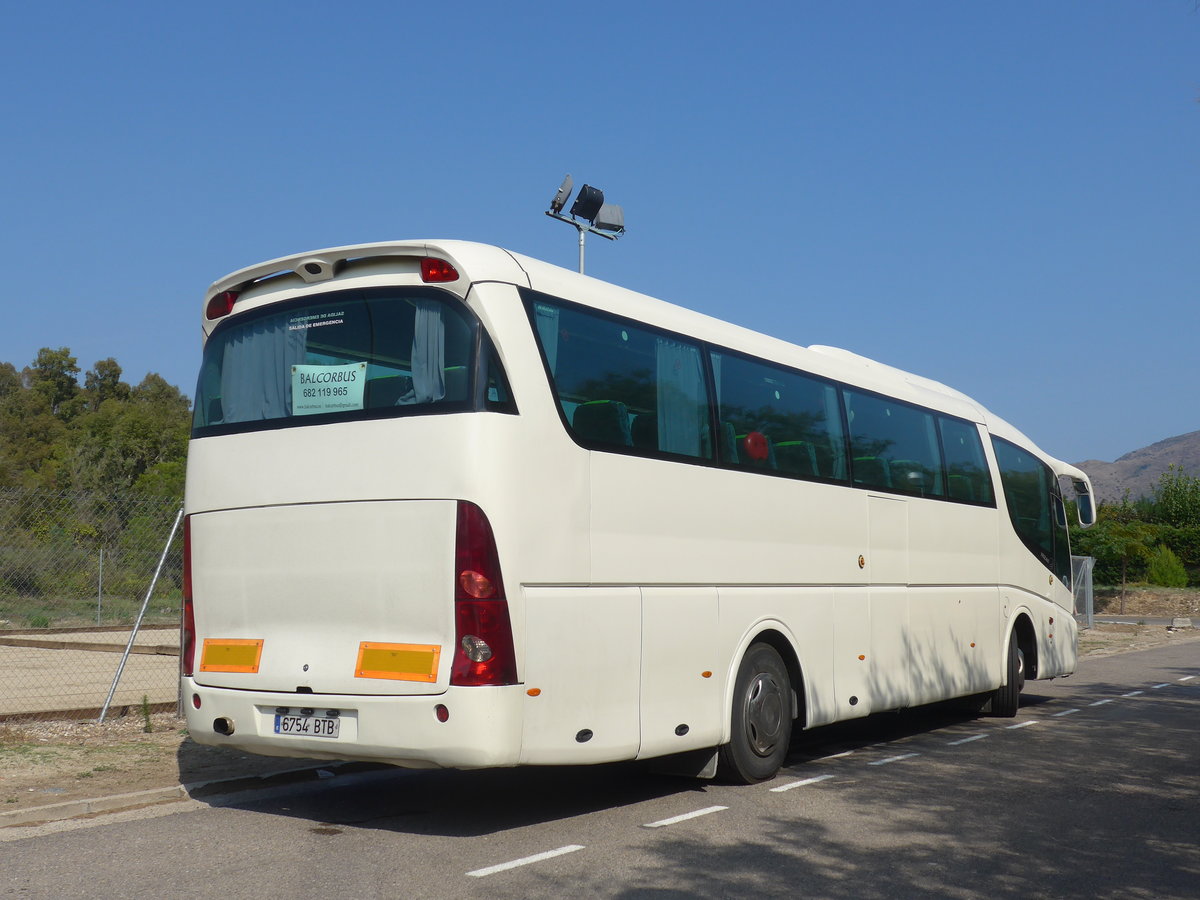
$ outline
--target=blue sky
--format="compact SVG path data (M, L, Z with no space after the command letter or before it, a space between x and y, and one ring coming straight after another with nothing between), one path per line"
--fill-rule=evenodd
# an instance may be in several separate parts
M12 4L0 40L0 247L6 258L0 360L26 366L42 346L70 346L83 369L114 355L132 382L154 370L191 395L199 359L201 297L208 283L236 268L288 253L362 241L440 237L479 239L573 268L576 234L541 214L564 173L601 187L624 211L628 233L620 242L589 241L587 273L802 344L833 344L943 381L975 397L1058 457L1111 459L1151 442L1200 428L1200 11L1195 0L1017 2L561 3L115 3Z

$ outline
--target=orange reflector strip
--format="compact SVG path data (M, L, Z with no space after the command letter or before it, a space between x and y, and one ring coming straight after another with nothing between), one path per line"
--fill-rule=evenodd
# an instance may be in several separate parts
M359 647L354 677L386 679L432 683L436 682L437 678L441 647L436 645L423 645L362 642Z
M262 639L204 639L199 669L203 672L217 672L254 674L258 673L263 644Z

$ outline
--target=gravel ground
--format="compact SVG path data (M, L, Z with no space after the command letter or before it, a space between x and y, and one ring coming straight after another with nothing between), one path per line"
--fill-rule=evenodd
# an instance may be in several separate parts
M262 757L197 744L188 738L183 720L171 714L154 714L148 720L136 713L99 725L92 721L0 722L0 813L72 800L93 798L182 784L190 785L219 780L254 778L305 767L330 766L328 762ZM1174 633L1164 626L1133 625L1101 625L1080 634L1079 650L1082 658L1147 649L1167 643L1200 640L1200 627ZM1191 615L1200 626L1200 591L1164 592L1144 591L1127 593L1125 615L1150 617ZM1110 601L1105 612L1117 613L1117 603Z

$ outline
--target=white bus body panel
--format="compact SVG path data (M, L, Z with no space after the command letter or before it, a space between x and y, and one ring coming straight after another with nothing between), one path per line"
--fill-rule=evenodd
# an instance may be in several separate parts
M198 644L208 637L264 640L259 673L201 673L184 680L193 737L204 743L230 743L212 732L213 719L226 715L238 724L233 743L263 754L384 760L404 765L465 766L606 762L713 746L728 739L733 686L742 652L766 630L782 636L798 661L803 725L815 726L887 709L992 689L1001 683L1008 636L1018 615L1029 617L1037 637L1039 678L1073 670L1075 639L1069 592L1036 561L1009 527L1003 496L994 508L872 493L857 488L583 449L565 432L517 286L522 285L980 423L993 483L1001 486L985 423L1027 446L1029 440L960 393L835 351L808 350L506 251L456 242L410 242L317 251L322 260L384 258L352 264L334 281L310 284L292 273L250 287L244 308L328 290L419 283L416 259L427 254L449 259L465 277L447 288L464 297L493 340L521 414L475 413L421 416L261 431L191 441L186 506L192 522ZM520 685L452 688L454 509L458 499L478 503L492 523L507 593ZM435 683L399 683L354 676L354 656L361 641L438 645L442 654ZM277 736L270 731L275 706L341 709L343 735L337 740ZM251 267L214 284L209 294L300 265L309 254ZM446 724L433 715L439 702L451 710Z

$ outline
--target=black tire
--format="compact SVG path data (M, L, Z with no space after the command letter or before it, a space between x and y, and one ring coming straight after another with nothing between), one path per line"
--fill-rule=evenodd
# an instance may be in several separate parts
M994 717L1014 717L1019 709L1020 694L1024 686L1025 678L1024 655L1019 646L1016 632L1010 635L1007 662L1007 675L1005 683L988 695L988 699L983 708L983 712Z
M735 684L731 714L731 741L719 749L718 774L723 781L740 784L757 783L773 777L782 765L788 750L792 727L792 689L787 668L776 650L768 644L756 643L749 648L740 664Z

